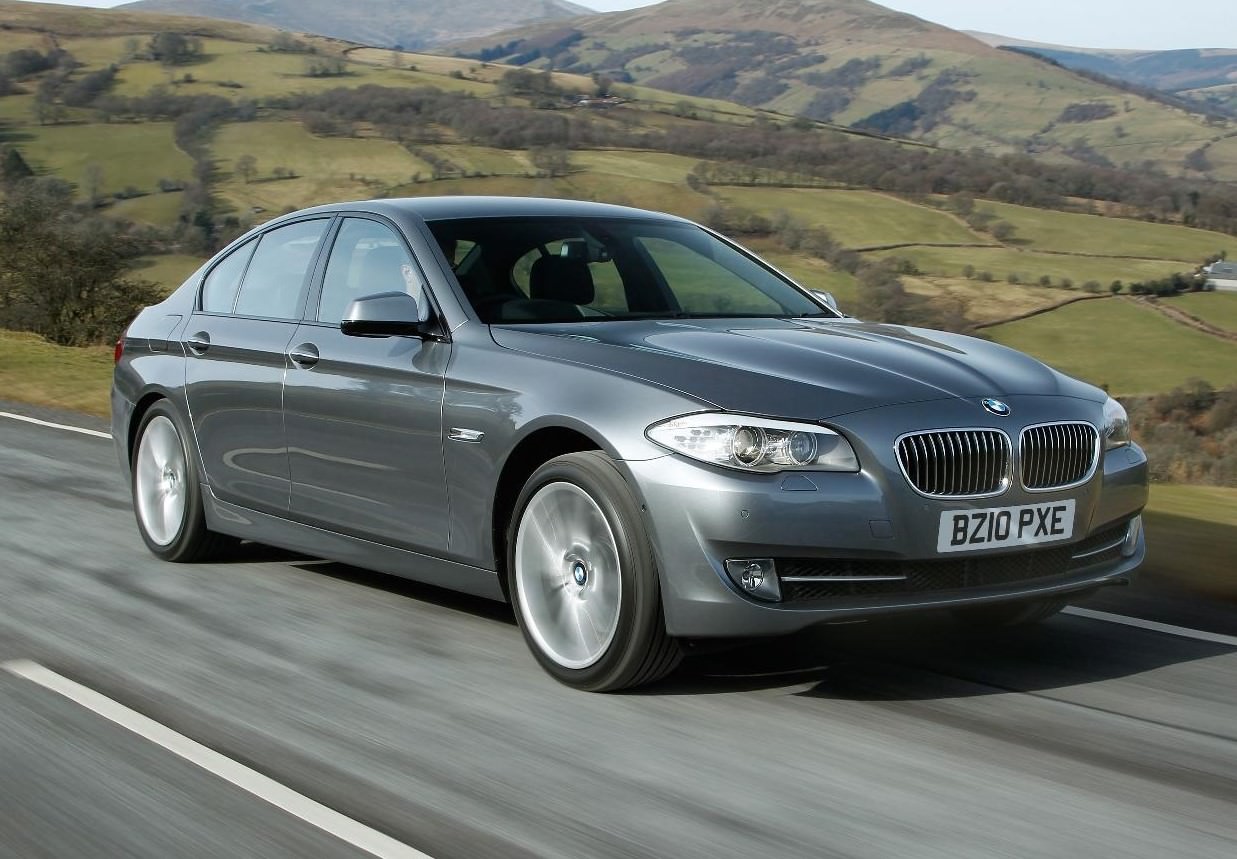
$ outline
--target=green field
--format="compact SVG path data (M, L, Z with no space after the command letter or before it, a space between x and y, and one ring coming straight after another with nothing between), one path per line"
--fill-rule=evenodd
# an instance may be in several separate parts
M150 257L141 260L132 273L133 278L154 282L169 292L178 287L206 261L190 255L173 254Z
M1161 261L1105 258L1041 253L1031 250L1024 251L1011 248L944 248L919 247L876 252L872 255L882 258L901 258L911 260L925 275L955 277L962 276L964 267L970 265L977 272L990 272L997 280L1004 281L1009 273L1017 274L1022 283L1035 283L1046 274L1057 284L1064 278L1071 278L1077 288L1088 281L1097 280L1106 290L1112 281L1120 280L1127 284L1134 282L1167 277L1177 272L1193 270L1193 264L1186 261Z
M1177 225L1148 223L1123 219L1029 208L985 201L976 206L978 210L990 210L1017 228L1015 239L1027 243L1035 249L1075 253L1140 257L1169 260L1193 260L1200 264L1205 257L1226 250L1230 257L1237 256L1237 237Z
M770 215L783 211L806 224L826 228L837 242L846 247L864 247L903 243L944 243L971 244L989 241L978 237L964 225L948 214L902 200L879 192L812 189L744 188L715 188L718 198L732 205Z
M98 165L102 170L102 192L107 195L131 186L143 191L154 191L160 178L185 180L192 176L192 160L174 144L172 123L149 123L40 126L30 125L21 130L31 138L20 145L32 165L51 172L82 187L90 164Z
M108 214L116 217L156 226L164 226L175 223L180 213L183 196L182 192L156 192L134 198L115 201L107 210Z
M1107 299L1077 303L1033 318L988 329L987 333L999 342L1028 353L1065 372L1105 387L1115 394L1145 394L1169 390L1193 378L1203 378L1218 387L1237 384L1237 345L1193 330L1124 299Z
M225 125L214 137L211 148L220 170L230 177L220 185L221 195L242 212L257 206L273 214L286 209L342 200L374 197L392 187L408 183L415 174L429 175L431 167L391 140L313 136L300 123L291 121L258 121ZM258 174L254 181L247 183L234 173L236 160L247 153L256 157ZM272 180L273 171L279 167L294 170L299 178L288 180Z
M1174 297L1165 301L1168 306L1176 307L1217 327L1237 332L1237 292L1212 292L1190 293Z

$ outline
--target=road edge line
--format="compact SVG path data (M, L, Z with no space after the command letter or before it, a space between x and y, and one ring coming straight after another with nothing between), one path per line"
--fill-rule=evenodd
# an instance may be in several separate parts
M1237 647L1237 637L1177 626L1169 624L1073 606L1063 609L1063 613L1084 618L1118 624L1210 643Z
M56 693L289 814L371 855L385 859L433 859L425 854L305 796L93 690L29 660L4 662L0 667L7 672Z
M6 418L34 425L67 431L109 440L113 438L109 433L85 428L51 422L19 414L7 412L0 412L0 417Z

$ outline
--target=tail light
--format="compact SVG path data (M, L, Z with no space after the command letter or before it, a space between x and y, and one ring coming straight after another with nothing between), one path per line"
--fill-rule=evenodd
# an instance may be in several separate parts
M116 340L114 347L114 363L118 364L121 360L124 354L125 338L123 334Z

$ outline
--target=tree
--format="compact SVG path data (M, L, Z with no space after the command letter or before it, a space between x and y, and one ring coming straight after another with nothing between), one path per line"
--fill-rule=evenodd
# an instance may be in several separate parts
M88 202L93 207L98 206L102 198L105 175L102 166L95 161L86 165L84 172L84 186Z
M0 327L31 331L62 345L84 345L112 340L142 307L160 300L161 295L156 285L128 278L133 262L150 248L127 224L95 214L73 204L73 187L58 179L29 178L12 185L0 203Z
M571 172L571 163L569 151L561 147L547 146L545 147L535 147L529 150L530 162L540 171L552 178L566 176Z
M151 58L158 61L166 66L181 65L200 58L203 53L201 39L187 37L179 33L166 31L155 34L151 39L148 45L147 52Z
M246 184L249 184L256 176L258 172L256 157L250 154L244 154L238 158L235 164L235 172L242 177Z
M4 153L3 157L0 161L0 181L7 186L33 176L34 172L16 148L9 148Z

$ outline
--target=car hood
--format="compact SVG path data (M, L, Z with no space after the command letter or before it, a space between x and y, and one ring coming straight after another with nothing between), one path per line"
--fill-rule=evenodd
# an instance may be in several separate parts
M819 420L880 406L953 398L978 398L1012 396L1065 396L1102 401L1106 395L1097 388L1061 374L1029 356L988 341L924 329L842 320L733 319L729 320L636 320L492 327L493 338L500 346L567 362L599 367L671 388L728 411Z

